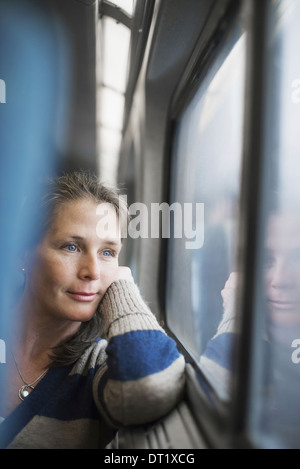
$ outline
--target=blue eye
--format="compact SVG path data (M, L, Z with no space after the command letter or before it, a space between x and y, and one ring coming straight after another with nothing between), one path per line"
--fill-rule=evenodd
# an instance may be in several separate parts
M77 246L74 244L68 244L70 245L66 245L65 248L66 249L71 252L75 252L77 250Z
M104 250L106 251L103 251L103 255L106 257L108 257L112 256L112 251L108 250Z

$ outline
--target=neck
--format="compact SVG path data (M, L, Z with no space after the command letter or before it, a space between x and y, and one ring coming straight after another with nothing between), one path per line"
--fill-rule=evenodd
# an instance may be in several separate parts
M13 332L11 344L16 359L20 362L33 362L37 364L41 367L48 367L51 363L49 356L52 352L52 349L64 340L76 333L81 323L77 322L66 321L45 316L36 309L27 307L26 303L23 298L18 306L16 313L16 320L17 328Z

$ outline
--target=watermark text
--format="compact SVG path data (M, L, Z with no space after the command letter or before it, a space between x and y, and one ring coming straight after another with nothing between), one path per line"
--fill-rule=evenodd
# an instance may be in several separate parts
M292 348L294 348L296 349L292 352L291 359L294 364L296 364L300 363L300 339L294 339L291 345Z
M4 340L0 339L0 364L2 363L6 363L6 345Z
M293 90L291 95L291 99L294 104L299 104L300 102L300 78L298 78L293 80L291 86Z
M204 243L204 203L185 203L181 204L176 202L171 205L165 202L161 203L151 203L149 208L145 203L136 202L129 206L129 210L130 220L128 225L121 222L120 224L116 221L116 217L111 216L110 204L103 203L98 205L96 214L100 217L96 228L98 237L103 238L108 234L112 237L120 237L124 239L128 236L133 239L142 238L170 238L185 239L185 249L200 249ZM122 200L126 199L125 195Z
M6 84L4 80L2 79L0 79L0 103L6 103Z

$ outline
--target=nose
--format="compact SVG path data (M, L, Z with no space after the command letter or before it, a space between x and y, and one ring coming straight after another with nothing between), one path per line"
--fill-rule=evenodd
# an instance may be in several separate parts
M83 256L80 262L79 270L78 274L81 279L90 280L98 280L100 277L100 263L97 255L90 253Z
M271 285L273 288L280 289L287 289L292 288L294 279L294 276L291 267L287 261L283 260L278 260L273 267L271 273L270 272L271 278Z

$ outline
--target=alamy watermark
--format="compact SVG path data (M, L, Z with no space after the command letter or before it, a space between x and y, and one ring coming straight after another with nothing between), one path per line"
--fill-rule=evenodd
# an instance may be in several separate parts
M300 339L294 339L291 345L292 348L294 348L296 349L292 352L291 359L294 364L296 364L300 363Z
M0 103L6 103L6 84L4 80L2 79L0 79Z
M300 102L300 78L299 78L292 80L291 86L293 90L291 95L291 99L294 104L299 104Z
M4 340L0 339L0 364L6 363L6 345Z
M175 202L171 205L165 202L161 203L151 203L149 208L145 203L136 202L129 206L130 220L128 226L126 222L121 218L119 226L115 217L109 217L109 211L106 204L101 203L97 207L97 214L99 218L96 229L98 237L104 237L109 231L109 234L118 237L125 238L129 237L134 239L141 238L170 238L185 239L185 249L200 249L204 243L204 203L183 203ZM125 203L127 202L126 196L121 196ZM122 211L120 211L120 218L122 216Z

